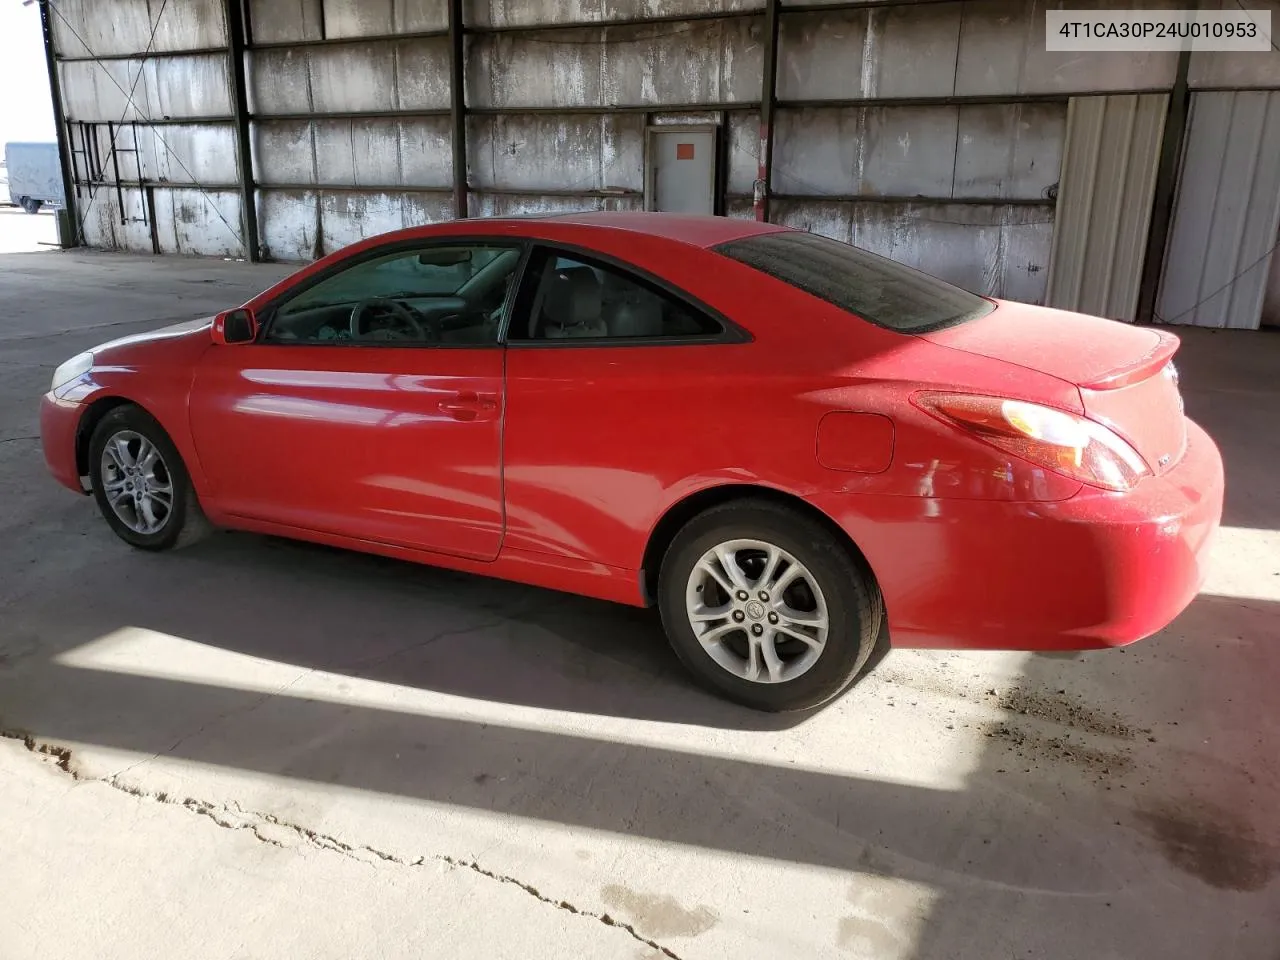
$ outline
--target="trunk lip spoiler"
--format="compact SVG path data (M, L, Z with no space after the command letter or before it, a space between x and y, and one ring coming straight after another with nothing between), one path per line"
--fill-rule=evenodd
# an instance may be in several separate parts
M1182 341L1176 335L1162 331L1153 331L1158 339L1152 349L1137 359L1101 376L1079 384L1082 389L1097 390L1113 390L1128 386L1146 379L1164 367L1172 358L1180 347Z

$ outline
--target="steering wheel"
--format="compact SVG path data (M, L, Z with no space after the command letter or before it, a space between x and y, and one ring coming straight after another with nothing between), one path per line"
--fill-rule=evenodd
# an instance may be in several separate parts
M358 303L352 310L349 328L352 339L363 338L366 319L375 311L381 311L390 315L401 329L409 334L413 339L438 342L441 338L441 328L410 306L394 299L384 298L369 298Z

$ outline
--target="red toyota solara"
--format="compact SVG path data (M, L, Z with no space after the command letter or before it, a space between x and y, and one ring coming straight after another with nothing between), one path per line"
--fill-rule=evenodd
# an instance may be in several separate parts
M1045 650L1124 645L1163 629L1197 593L1223 501L1223 465L1212 439L1185 417L1172 358L1179 340L1163 331L982 297L844 243L759 222L659 214L601 213L453 222L372 237L315 262L235 310L106 344L60 365L42 405L43 448L53 476L76 492L92 492L107 522L124 541L143 549L173 548L210 524L320 542L642 606L656 604L674 651L697 677L727 697L765 711L814 707L850 685L886 622L895 645Z

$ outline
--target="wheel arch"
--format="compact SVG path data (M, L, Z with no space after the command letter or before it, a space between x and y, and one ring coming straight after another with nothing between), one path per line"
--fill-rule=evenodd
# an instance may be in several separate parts
M827 529L875 583L875 575L866 557L850 535L830 516L799 496L770 487L752 484L721 484L693 492L670 506L651 531L644 550L639 577L642 600L645 606L653 606L657 593L658 576L663 558L680 530L697 515L710 508L734 501L760 500L787 507L812 519Z
M78 423L75 438L75 459L77 471L81 477L89 475L89 451L90 441L94 431L103 418L113 410L123 406L135 406L154 418L153 414L145 406L130 398L118 395L110 395L97 398L88 404Z

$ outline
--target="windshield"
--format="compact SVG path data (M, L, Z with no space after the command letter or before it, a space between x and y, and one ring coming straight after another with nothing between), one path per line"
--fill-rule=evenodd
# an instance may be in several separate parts
M713 248L718 252L835 305L874 324L904 333L921 333L956 324L985 315L995 308L990 301L905 265L842 242L799 231L785 231L739 239Z
M281 312L293 313L314 308L356 302L373 297L397 299L454 296L473 278L507 249L502 247L475 246L456 248L468 258L455 264L444 265L420 262L417 250L399 252L361 263L320 282L291 301Z

